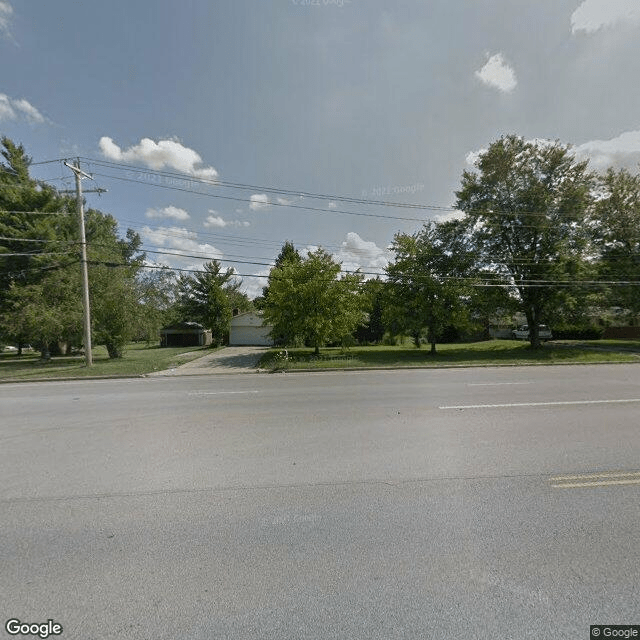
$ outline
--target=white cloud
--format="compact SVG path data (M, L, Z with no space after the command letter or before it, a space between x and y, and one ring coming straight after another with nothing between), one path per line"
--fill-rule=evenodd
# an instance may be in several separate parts
M337 208L337 206L336 202L332 201L330 201L327 206L329 208L327 209L333 210Z
M12 120L17 117L15 112L12 106L11 101L5 94L0 94L0 121L8 120Z
M173 253L185 254L185 256L151 254L152 258L158 262L173 267L191 269L201 269L203 264L213 259L222 259L224 254L211 244L198 242L198 234L183 227L164 227L152 228L145 226L141 231L141 235L145 244L155 247L163 248ZM194 258L189 256L194 255L206 256L202 258Z
M288 199L280 197L279 197L277 198L276 199L276 203L284 206L293 204L292 203L292 201Z
M589 158L592 170L603 171L609 167L635 169L640 161L640 130L624 132L617 137L606 140L592 140L576 146L572 150L577 158L582 159Z
M10 3L5 0L0 0L0 32L7 36L11 36L10 29L10 21L13 14L13 9Z
M44 116L32 105L28 101L24 99L20 99L18 100L14 100L13 104L14 108L23 113L27 120L34 122L41 123L45 121Z
M504 93L509 93L517 86L517 82L514 70L504 59L502 53L497 53L490 57L483 67L474 74L485 84L499 90Z
M257 211L265 209L269 206L269 200L267 194L254 194L250 196L250 204L249 206L252 211Z
M632 23L640 24L640 2L636 0L584 0L571 16L571 29L574 34L582 31L588 34L596 33L599 29L614 26L621 23L627 24Z
M5 94L0 94L0 121L7 120L14 120L23 119L31 123L43 123L46 119L38 110L25 99L15 99L11 98Z
M174 206L168 206L161 209L148 208L146 212L146 217L151 219L160 218L171 218L180 221L189 219L190 217L189 213L185 210Z
M486 148L482 148L475 151L469 151L465 157L466 163L471 166L475 166L477 162L482 154L486 153L487 149Z
M456 210L444 214L436 215L435 218L436 222L445 222L453 220L460 220L464 219L465 215L464 211Z
M219 216L209 215L206 219L204 223L204 227L211 227L224 228L229 224L223 218Z
M250 225L249 221L231 220L226 220L220 216L219 216L217 211L213 210L209 210L209 215L206 219L203 225L208 228L224 228L228 226L237 227L249 227Z
M144 138L137 144L126 150L121 149L110 137L103 136L98 143L104 156L112 160L122 162L140 162L152 169L159 170L167 167L198 178L214 180L218 177L218 173L214 167L198 167L203 163L200 155L194 150L184 146L180 142L170 139L156 142L148 138Z
M268 276L270 272L270 268L269 267L263 268L257 271L255 276L242 276L242 288L251 300L262 295L263 289L267 284L268 281L266 277L257 277L260 276Z
M335 258L342 263L343 270L354 271L359 268L368 273L377 273L382 274L386 266L392 258L392 254L389 250L378 247L374 242L364 240L355 232L347 233L345 241L341 242L341 247Z

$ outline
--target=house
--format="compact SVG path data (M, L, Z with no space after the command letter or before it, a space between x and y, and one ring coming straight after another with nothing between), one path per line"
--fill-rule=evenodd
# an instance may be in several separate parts
M274 343L269 334L273 327L264 324L261 314L254 312L236 313L231 320L229 336L229 346L251 345L264 346L270 346Z
M160 341L161 347L172 347L177 346L181 347L192 346L209 346L212 342L212 334L211 330L205 329L200 324L193 322L183 322L165 327L160 330Z

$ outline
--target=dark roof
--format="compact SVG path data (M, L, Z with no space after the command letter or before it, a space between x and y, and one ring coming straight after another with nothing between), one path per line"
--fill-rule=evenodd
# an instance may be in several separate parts
M194 322L183 322L177 323L172 325L166 326L161 329L162 331L167 330L203 330L203 326L201 324Z

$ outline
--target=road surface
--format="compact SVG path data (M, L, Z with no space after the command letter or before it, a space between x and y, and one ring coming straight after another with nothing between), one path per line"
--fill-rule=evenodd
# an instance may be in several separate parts
M637 365L603 365L184 377L0 385L0 605L4 620L60 623L63 639L364 638L589 638L589 624L640 624L640 370Z

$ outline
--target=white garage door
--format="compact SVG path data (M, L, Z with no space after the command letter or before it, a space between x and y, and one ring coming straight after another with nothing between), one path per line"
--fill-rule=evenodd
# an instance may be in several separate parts
M229 342L230 346L253 345L264 346L268 346L272 344L271 340L268 335L269 331L268 327L241 327L231 327Z

